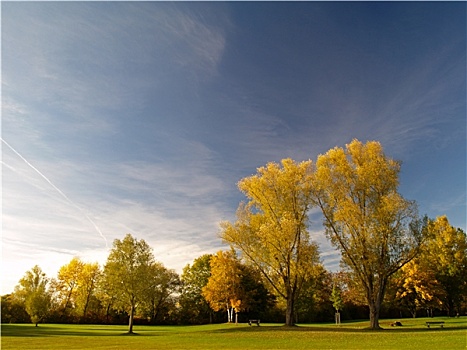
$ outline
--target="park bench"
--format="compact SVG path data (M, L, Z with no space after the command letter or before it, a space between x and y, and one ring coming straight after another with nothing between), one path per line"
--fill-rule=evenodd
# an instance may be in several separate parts
M431 322L426 322L426 325L429 329L431 325L439 325L442 329L443 327L445 322L443 321L429 321Z
M250 327L252 324L257 324L257 326L260 326L260 321L259 319L255 320L257 319L251 319L253 320L249 320L248 323Z

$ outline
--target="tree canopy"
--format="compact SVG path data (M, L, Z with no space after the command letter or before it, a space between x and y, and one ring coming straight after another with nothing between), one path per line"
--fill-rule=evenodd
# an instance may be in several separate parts
M30 317L31 321L37 326L40 321L46 316L49 310L51 297L47 287L49 280L38 265L35 265L31 270L26 272L24 277L20 279L19 283L15 289L15 297L24 303L26 311Z
M370 311L370 328L379 328L379 313L389 278L403 266L415 257L423 239L422 225L418 217L416 203L403 198L397 191L399 182L400 163L386 156L380 143L371 141L364 144L358 140L354 140L344 148L337 147L318 157L314 179L315 199L324 216L325 231L333 245L341 251L343 263L351 269L363 286Z
M181 289L180 302L182 314L182 319L193 323L202 322L208 319L211 324L213 320L212 309L202 294L202 289L206 286L211 275L210 261L213 255L209 254L204 254L194 260L192 264L187 264L184 268L181 277Z
M62 266L59 270L57 280L54 281L54 287L60 301L61 306L62 310L62 316L64 316L68 309L71 308L77 293L80 281L80 276L84 267L84 264L79 258L75 257L67 264Z
M442 303L450 316L454 316L455 312L459 312L461 303L467 299L467 237L465 232L458 228L453 227L446 216L440 216L434 220L430 220L428 226L428 232L429 238L423 246L419 261L423 268L431 272L442 287L444 292L441 298Z
M235 255L232 251L220 251L210 259L211 273L208 282L202 291L203 295L210 305L215 311L226 310L228 317L228 322L233 322L233 310L237 312L243 307L242 300L244 303L244 295L241 283L242 273L240 263Z
M167 269L161 262L154 262L149 268L149 275L146 276L146 281L147 285L145 289L142 304L145 309L145 314L149 316L150 323L154 324L161 315L165 305L173 294L178 293L180 285L180 279L178 274L173 270Z
M281 164L269 163L264 167L259 168L256 175L242 179L238 184L239 189L245 194L249 201L245 203L241 203L237 211L237 219L235 223L225 222L221 224L222 229L221 238L235 249L241 252L243 258L260 271L278 296L286 300L286 325L294 325L294 306L304 282L313 277L315 266L319 264L319 254L317 244L311 241L307 228L308 220L308 212L312 204L312 172L311 161L297 163L290 159L283 159Z
M151 267L154 262L154 258L151 247L143 240L137 240L131 234L127 234L123 240L114 239L113 246L110 252L104 267L104 277L107 286L111 291L118 304L127 309L129 316L129 333L133 333L133 320L136 306L144 300L144 296L150 284L147 277L151 275Z

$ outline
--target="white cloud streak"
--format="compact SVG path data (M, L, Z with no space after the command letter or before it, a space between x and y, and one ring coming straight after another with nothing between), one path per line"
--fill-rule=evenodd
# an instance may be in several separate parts
M12 151L32 169L38 174L54 189L70 204L81 212L85 217L93 226L99 235L101 236L105 243L106 247L108 246L107 241L105 237L99 228L91 218L77 205L62 191L57 187L41 172L35 167L19 153L10 145L2 138L0 138L1 141Z
M4 240L9 240L8 253L3 255L3 260L8 262L9 274L17 279L29 268L34 257L43 257L42 251L61 252L57 262L61 263L72 255L80 255L84 251L95 251L100 258L99 263L103 264L108 251L93 238L86 222L93 223L93 229L97 226L104 237L121 238L128 232L140 239L145 239L154 249L156 259L180 272L185 265L204 253L212 253L223 247L217 236L219 222L231 213L220 200L225 192L223 181L209 173L209 153L202 147L191 147L193 159L182 166L187 167L188 172L171 163L159 164L136 162L116 164L82 163L75 161L48 162L41 160L41 167L53 175L54 181L45 175L3 140L3 144L12 152L3 157L4 206L2 223ZM3 281L3 292L12 291L12 279ZM75 252L63 254L65 247L77 247ZM94 214L90 221L89 216L81 207ZM26 256L30 256L21 263L16 263ZM60 266L56 262L54 274ZM42 265L41 259L34 262ZM37 249L41 254L32 253ZM60 188L53 183L60 183Z

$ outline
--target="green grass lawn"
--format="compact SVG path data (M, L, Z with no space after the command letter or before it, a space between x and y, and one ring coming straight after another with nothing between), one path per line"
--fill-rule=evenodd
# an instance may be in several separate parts
M467 318L435 318L436 321L445 321L444 329L439 327L427 329L425 321L434 319L401 319L403 327L390 327L391 320L381 320L382 331L372 331L365 329L368 325L368 321L343 323L340 327L330 324L302 325L290 328L275 324L263 324L259 327L242 324L236 325L225 324L198 326L135 326L134 330L138 335L125 335L127 327L123 326L88 325L71 325L41 324L37 328L30 324L13 325L7 324L2 325L1 349L58 349L62 350L83 349L159 349L163 350L174 349L214 349L219 350L234 349L382 349L425 350L429 349L442 350L467 349Z

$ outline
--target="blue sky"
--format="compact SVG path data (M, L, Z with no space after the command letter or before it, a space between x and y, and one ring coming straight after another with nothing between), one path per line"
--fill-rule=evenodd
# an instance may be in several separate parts
M466 4L462 2L393 2L375 3L293 2L2 2L2 294L10 292L26 270L38 263L51 277L74 256L104 263L113 240L130 233L152 245L156 259L179 271L198 256L224 248L218 236L220 220L234 220L236 207L243 197L236 187L237 180L255 173L257 167L289 157L299 161L313 158L335 146L343 146L354 138L380 141L388 155L403 162L400 191L406 198L418 201L420 213L433 217L446 214L453 225L466 229ZM310 231L320 245L324 264L334 270L340 259L323 235L320 214L313 210Z

